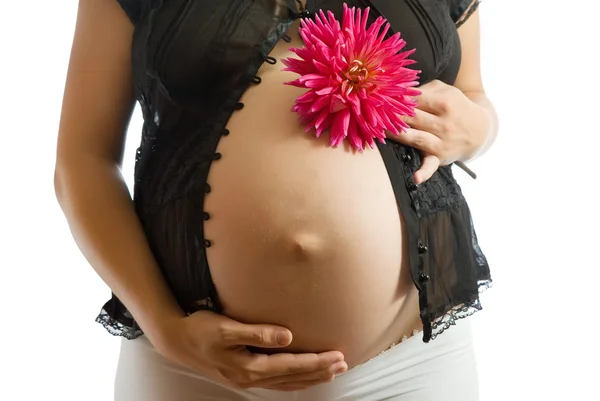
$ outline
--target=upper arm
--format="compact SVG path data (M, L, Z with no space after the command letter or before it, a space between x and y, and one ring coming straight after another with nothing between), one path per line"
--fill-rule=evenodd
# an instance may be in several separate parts
M484 92L480 64L480 22L478 6L480 0L452 0L449 2L455 6L450 9L452 18L456 22L460 39L462 56L461 65L454 86L464 92Z
M65 88L59 130L57 150L57 161L74 158L94 156L121 163L125 139L125 134L134 104L134 96L131 67L131 46L133 26L116 0L80 0Z

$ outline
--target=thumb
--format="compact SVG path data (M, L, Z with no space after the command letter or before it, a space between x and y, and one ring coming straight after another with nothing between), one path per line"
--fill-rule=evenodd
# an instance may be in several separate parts
M223 341L228 345L237 345L252 346L266 348L277 348L284 347L290 344L292 340L292 335L291 331L283 327L265 324L257 325L244 324L236 321L231 320L222 326L221 333L223 337Z
M433 174L437 171L441 163L440 159L436 156L429 154L425 154L422 159L422 163L420 168L415 174L415 183L419 185L431 178Z

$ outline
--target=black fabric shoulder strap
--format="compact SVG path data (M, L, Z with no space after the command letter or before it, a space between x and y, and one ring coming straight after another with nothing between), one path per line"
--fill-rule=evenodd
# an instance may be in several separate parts
M448 0L448 5L450 13L451 18L455 23L457 27L463 24L476 10L480 4L481 0Z

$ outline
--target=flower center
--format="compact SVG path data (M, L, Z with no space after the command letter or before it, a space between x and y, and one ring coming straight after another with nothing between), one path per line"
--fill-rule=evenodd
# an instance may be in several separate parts
M369 71L360 60L354 60L349 64L349 68L346 73L346 77L348 82L351 86L360 86L366 82L369 76Z

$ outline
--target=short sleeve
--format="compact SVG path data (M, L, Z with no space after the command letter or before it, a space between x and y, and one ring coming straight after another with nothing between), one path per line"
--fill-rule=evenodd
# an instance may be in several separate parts
M448 0L448 4L451 18L455 23L457 28L465 22L477 9L481 1L482 0Z
M133 24L137 23L141 17L142 13L142 0L116 0L120 5L127 15Z

